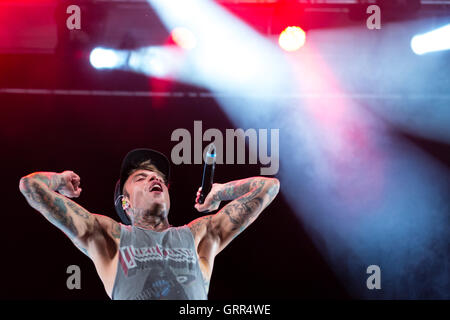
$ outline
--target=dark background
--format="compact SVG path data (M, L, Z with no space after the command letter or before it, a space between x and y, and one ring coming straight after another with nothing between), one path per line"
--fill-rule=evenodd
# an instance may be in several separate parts
M113 204L113 192L123 156L132 148L147 147L161 151L168 156L177 142L171 141L171 133L178 128L186 128L193 134L194 120L202 120L203 129L216 128L222 132L234 126L212 97L187 97L188 92L206 92L201 89L118 71L96 71L89 65L88 56L91 43L73 43L60 33L57 50L49 54L27 53L4 53L0 55L0 87L5 88L30 88L184 92L185 96L160 98L120 96L0 93L0 136L2 147L3 181L1 185L3 226L0 238L3 256L0 271L3 277L0 299L108 299L91 261L73 246L70 240L28 205L19 190L19 178L35 171L55 171L74 170L81 178L82 195L76 201L90 211L117 219ZM330 298L339 299L358 298L350 296L323 258L283 197L283 181L281 181L281 193L250 227L216 257L209 293L209 299L252 298L282 299L289 298ZM196 192L201 182L202 165L172 165L170 223L177 226L185 224L200 216L193 207ZM259 175L259 165L217 165L215 181L222 182ZM407 135L392 128L449 167L449 145ZM81 267L81 290L68 290L66 286L67 267L74 264ZM280 140L284 133L280 127ZM285 159L280 159L281 167Z

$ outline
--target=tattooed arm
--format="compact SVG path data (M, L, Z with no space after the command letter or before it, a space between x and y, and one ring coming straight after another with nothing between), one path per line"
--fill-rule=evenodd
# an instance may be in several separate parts
M217 254L257 218L262 211L269 205L278 193L280 184L276 178L256 177L234 181L224 184L214 184L210 192L206 198L204 204L196 203L195 208L199 211L215 211L219 206L221 201L233 200L224 207L216 214L202 217L193 221L190 226L199 247L198 251L206 252L209 256L204 258L209 261Z
M109 257L114 252L114 239L120 238L120 225L116 222L108 217L92 214L88 211L71 200L66 197L76 198L81 194L80 179L73 171L64 171L63 173L39 172L31 174L22 178L19 186L20 190L30 205L44 216L50 222L64 232L81 251L97 262L107 261Z

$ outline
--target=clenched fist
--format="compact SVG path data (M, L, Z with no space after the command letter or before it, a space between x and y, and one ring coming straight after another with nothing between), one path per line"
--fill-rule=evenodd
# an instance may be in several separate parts
M55 178L58 181L56 191L65 196L71 198L76 198L80 196L82 189L78 186L80 186L80 178L77 174L72 171L64 171L64 172L57 174Z

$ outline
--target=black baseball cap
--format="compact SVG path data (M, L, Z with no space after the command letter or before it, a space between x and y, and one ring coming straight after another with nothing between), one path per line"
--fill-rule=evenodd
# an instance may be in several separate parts
M157 151L150 149L141 148L139 149L134 149L127 154L123 160L120 172L120 177L115 186L114 199L114 203L116 211L124 224L131 225L131 222L129 218L122 208L122 203L121 199L123 195L123 187L130 174L131 171L137 168L139 164L150 159L150 163L156 167L160 172L164 174L166 179L165 183L167 184L169 180L170 168L170 163L165 155Z

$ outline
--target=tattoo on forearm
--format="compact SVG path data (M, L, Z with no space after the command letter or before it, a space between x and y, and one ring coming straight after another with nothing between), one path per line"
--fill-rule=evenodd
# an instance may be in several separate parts
M37 174L34 175L36 179L42 182L48 186L50 186L50 179L46 176L42 174L37 173Z
M215 195L214 200L223 201L233 200L255 189L265 185L266 181L265 179L257 178L248 178L243 180L233 181L225 184L223 190L220 191Z
M238 197L250 191L252 180L251 182L251 178L247 179L230 182L224 185L224 189L216 193L213 199L213 200L218 201L224 201L233 200Z
M39 182L32 181L30 187L30 183L27 179L24 183L25 185L25 189L24 193L28 195L27 199L32 206L46 216L49 220L53 222L71 237L76 237L78 233L71 216L68 214L65 202L60 196L53 196L49 191L44 189Z
M34 176L34 178L42 182L49 187L50 190L56 191L61 184L61 177L59 174L53 173L36 173L32 175Z

